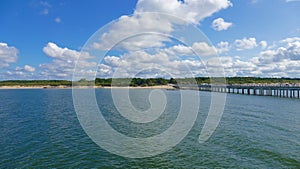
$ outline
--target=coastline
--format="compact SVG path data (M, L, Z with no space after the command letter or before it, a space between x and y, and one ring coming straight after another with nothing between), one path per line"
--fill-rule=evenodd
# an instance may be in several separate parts
M124 86L75 86L77 87L69 86L23 86L17 85L15 86L0 86L0 90L11 89L68 89L77 88L81 89L90 88L95 88L112 89L128 89L126 88L133 89L176 89L172 86L170 85L166 85L148 86L143 86L145 87L139 86L135 87L131 86L127 87L129 86L122 87Z

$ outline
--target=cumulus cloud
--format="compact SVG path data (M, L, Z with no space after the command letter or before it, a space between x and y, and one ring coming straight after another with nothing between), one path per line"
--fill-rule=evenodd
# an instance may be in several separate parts
M287 38L280 41L279 42L284 44L296 42L300 41L300 37L290 37L292 38Z
M52 42L50 42L43 48L43 52L48 56L52 58L56 58L62 60L64 60L68 62L77 59L80 55L80 53L74 50L69 49L67 48L63 48L58 46L54 43Z
M260 76L274 76L281 77L285 76L293 77L297 77L299 76L300 64L300 38L296 37L292 38L289 38L279 41L278 45L281 45L271 50L269 50L261 51L258 57L254 57L248 60L249 63L253 63L256 67L256 69L249 73Z
M191 47L182 45L181 44L172 46L161 50L162 51L169 55L170 58L172 55L177 57L186 56L194 57L209 56L213 56L217 55L218 49L213 46L212 46L205 42L194 42ZM224 48L223 50L225 50Z
M223 18L219 18L215 19L212 23L212 28L217 31L227 30L228 28L232 26L232 23L230 22L225 22Z
M143 13L146 12L158 12L182 18L189 23L198 24L203 19L223 9L226 9L233 4L228 0L203 0L199 1L191 0L180 1L176 0L139 0L134 13L132 16L122 16L114 23L111 26L107 32L101 35L100 42L95 42L92 47L94 48L103 50L110 49L117 43L120 49L127 50L137 50L145 48L158 47L163 47L165 42L169 42L171 40L166 36L155 36L154 34L139 36L141 33L150 32L158 32L161 34L171 34L176 29L176 25L187 24L181 20L174 17L167 16L156 13ZM122 39L119 37L130 38L125 41L119 43Z
M296 37L292 38L288 38L277 42L277 46L272 49L264 50L259 53L258 56L247 58L249 57L231 56L212 57L202 61L206 62L205 63L206 69L198 69L202 71L193 70L198 66L201 67L205 66L198 60L189 61L185 60L184 63L188 63L187 66L192 66L191 70L197 75L206 70L212 69L216 69L223 66L226 76L249 76L288 77L298 77L300 72L300 38ZM220 46L228 46L229 44L225 42L220 42L216 49L220 48ZM265 46L263 40L258 45L262 47ZM221 64L218 64L218 60L220 60ZM205 47L206 45L201 44Z
M98 67L98 76L109 77L113 75L121 77L131 77L137 74L143 75L145 77L161 76L165 73L166 77L170 72L177 76L191 76L190 74L201 76L207 74L205 67L198 57L196 57L195 52L200 56L215 56L218 51L215 47L211 46L204 42L192 42L190 47L179 44L171 46L169 44L173 41L167 36L161 36L175 34L182 25L199 24L205 18L221 10L233 6L229 0L203 0L199 1L191 0L180 1L176 0L138 0L133 16L123 16L107 28L106 32L100 35L98 40L92 44L91 49L110 50L121 50L121 56L110 55L105 57L103 62ZM223 50L226 51L226 44L222 44ZM230 27L225 24L224 29ZM146 13L148 12L160 12L158 13ZM164 13L169 15L162 15L159 13ZM150 52L147 51L151 48ZM177 18L182 18L182 20Z
M236 48L236 50L238 50L239 51L252 49L258 46L256 42L256 39L254 38L242 38L244 39L239 39L235 40L234 44Z
M217 44L217 49L218 53L222 53L227 52L229 51L231 47L229 43L230 42L226 42L222 41Z
M214 13L232 6L232 3L228 0L197 0L199 1L193 0L187 0L183 1L173 0L139 0L137 4L136 10L135 13L142 12L160 12L176 16L184 19L187 20L192 23L197 24L203 19L207 17L212 15Z
M53 60L48 63L42 64L37 68L27 65L13 69L9 69L0 76L6 75L14 78L23 79L29 79L33 77L36 79L71 79L75 63L78 58L84 58L78 64L79 68L83 73L92 75L96 74L95 70L85 69L91 67L98 67L97 77L132 77L138 74L139 77L169 77L171 73L176 77L203 76L209 76L208 72L214 69L224 68L225 76L270 76L279 77L283 76L298 77L300 68L300 38L295 37L282 40L277 42L278 47L262 51L256 57L248 58L236 56L222 56L219 58L213 55L210 57L204 57L204 60L186 57L187 56L194 56L193 50L208 56L218 51L219 52L222 47L228 49L231 45L227 42L220 42L215 48L204 42L196 42L190 47L179 44L153 51L130 51L119 56L111 55L107 56L103 59L103 63L98 64L92 60L95 58L87 53L81 53L78 51L56 45L55 43L49 42L43 49L44 53ZM1 45L6 48L10 48L6 45ZM259 46L262 46L260 41Z
M300 70L300 37L295 37L287 38L280 41L271 49L266 41L257 41L254 37L238 39L233 42L229 42L221 41L214 47L205 42L194 42L189 46L173 43L168 36L162 36L162 34L171 35L177 29L184 24L181 20L153 13L140 14L143 12L160 12L173 15L178 17L182 17L190 23L198 24L205 18L221 10L233 6L229 0L187 0L183 1L175 0L139 0L134 13L132 16L122 16L107 29L105 33L100 36L98 41L94 43L91 49L98 49L102 50L111 48L125 50L119 52L119 56L114 52L104 58L102 63L98 64L95 60L93 56L86 52L81 52L60 46L50 41L42 50L52 60L48 63L44 63L35 68L29 65L8 69L5 74L17 77L26 77L35 73L35 77L40 77L43 79L71 79L74 70L75 62L80 72L93 76L96 72L89 67L97 67L97 72L98 77L132 77L138 74L141 77L169 77L171 73L177 77L202 76L207 76L210 69L217 69L224 68L226 76L288 76L295 77L299 76ZM10 63L15 63L17 59L18 50L4 43L0 43L0 68L8 67ZM240 56L229 56L231 48L240 51L253 49L257 47L262 51L252 58ZM223 18L218 18L213 21L212 26L216 31L226 30L233 24L229 22L225 22ZM194 52L201 56L207 56L200 59L196 56ZM218 54L227 54L219 58L214 55ZM120 37L128 38L120 42ZM151 50L139 50L145 48L151 48ZM60 18L57 18L57 22L61 22ZM159 35L153 32L159 32Z
M158 32L163 34L167 34L172 31L173 31L173 27L166 17L160 17L159 14L152 14L148 13L148 14L128 16L123 16L118 19L111 27L106 33L102 34L100 38L100 42L95 42L93 45L94 48L103 50L119 47L117 48L128 50L136 50L142 48L155 47L159 47L164 46L163 41L168 41L170 40L166 37L153 34L145 34L141 35L141 33L150 32ZM120 40L125 40L119 38L130 38L123 41L120 44ZM118 46L114 45L118 44Z
M71 79L73 73L75 68L75 62L77 68L81 70L88 74L96 73L91 70L86 70L84 69L93 66L97 65L96 64L93 60L94 57L89 54L90 53L84 52L80 52L64 47L60 47L54 43L50 42L43 48L43 52L49 57L53 59L52 62L48 63L40 64L39 67L41 70L40 76L49 77L55 79Z
M268 45L266 41L262 41L258 44L260 45L262 49L265 49Z
M191 47L187 46L186 46L179 44L180 45L175 45L168 48L163 49L169 56L172 55L187 56L194 55L194 54Z
M160 49L153 51L147 51L143 50L135 51L130 51L119 56L110 55L105 57L103 63L100 64L98 71L98 75L102 77L133 77L137 75L144 77L155 77L160 76L170 77L170 74L177 77L205 76L211 71L206 69L206 66L213 67L221 68L217 57L211 64L204 65L206 60L212 57L216 57L217 52L216 48L210 45L205 42L196 42L190 47L179 44L171 46L167 48Z
M273 50L269 50L261 52L260 56L261 56L260 60L266 62L281 62L281 61L286 59L289 60L296 60L294 61L300 60L300 41L291 41L287 39L282 42L286 42L287 43L283 46L276 48L278 49Z
M0 68L9 67L11 63L13 63L17 62L18 56L18 49L16 49L16 48L12 46L8 46L8 45L9 44L5 43L0 42Z
M15 70L17 72L34 72L35 70L35 68L31 66L27 65L23 66L25 67L18 67L20 66L15 67L14 71Z
M201 61L197 60L182 59L178 57L177 58L173 56L171 57L164 51L160 51L156 53L152 54L148 53L144 51L135 51L133 52L127 53L120 56L106 56L104 59L104 63L102 63L99 69L99 75L105 75L111 77L133 77L137 76L142 77L170 77L170 75L177 77L190 77L196 75L203 75L206 73L205 68ZM105 70L102 73L100 69Z
M38 78L35 74L35 70L37 70L33 67L28 65L24 65L26 66L20 67L18 66L13 69L11 68L5 71L2 71L0 75L0 79L3 80L21 80L34 79L38 79Z
M205 56L216 55L217 49L215 47L211 46L204 42L198 42L194 43L192 47L196 52L197 54L201 56Z
M24 68L25 71L30 72L34 72L35 70L35 68L31 66L27 65L25 65Z

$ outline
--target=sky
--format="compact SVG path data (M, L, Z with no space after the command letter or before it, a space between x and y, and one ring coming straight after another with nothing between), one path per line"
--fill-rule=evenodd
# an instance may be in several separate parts
M136 77L178 77L201 76L245 76L268 77L288 77L299 78L300 72L300 0L166 0L91 0L87 1L69 0L31 0L27 1L11 0L1 0L0 5L0 80L27 79L62 79L71 80L74 74L79 77Z

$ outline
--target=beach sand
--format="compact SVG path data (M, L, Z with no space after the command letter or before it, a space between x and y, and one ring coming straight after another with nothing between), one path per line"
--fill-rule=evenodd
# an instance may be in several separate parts
M102 88L109 89L113 88L116 89L118 88L123 89L121 88L125 89L129 88L130 89L173 89L175 88L170 85L160 85L156 86L148 86L142 87L140 86L136 87L128 86L130 87L116 86L77 86L73 88ZM18 85L16 86L0 86L0 89L72 89L72 87L68 86L22 86Z

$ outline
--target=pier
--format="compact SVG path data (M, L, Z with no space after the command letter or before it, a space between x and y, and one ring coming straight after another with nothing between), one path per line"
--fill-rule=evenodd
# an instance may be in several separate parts
M288 98L300 98L300 86L281 85L277 86L267 85L212 85L208 85L204 84L206 85L191 86L193 85L180 85L180 87L177 85L173 87L180 89L195 90L225 93L240 94L248 95L265 96L270 96Z

